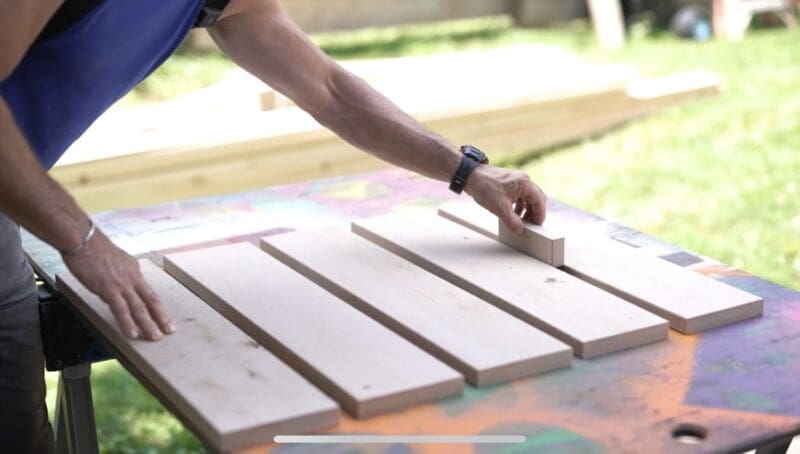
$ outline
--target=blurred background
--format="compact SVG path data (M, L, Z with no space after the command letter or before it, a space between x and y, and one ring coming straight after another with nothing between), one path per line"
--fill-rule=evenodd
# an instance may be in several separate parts
M800 291L800 49L793 2L732 0L709 1L451 0L283 0L288 12L324 51L375 86L422 121L454 141L469 140L504 166L523 169L551 196L696 252ZM218 51L204 30L194 31L177 54L101 119L53 171L90 211L113 209L156 203L182 198L249 189L216 182L190 185L198 192L159 191L159 197L137 200L113 194L103 182L124 159L147 152L149 166L124 191L143 193L142 187L157 186L154 175L171 176L158 166L161 151L199 149L193 156L219 156L227 162L247 159L254 143L275 148L264 153L281 153L279 139L288 134L321 134L289 101L243 73ZM201 452L200 443L114 361L95 365L92 379L100 444L103 452ZM295 181L381 168L379 163L362 161L344 169L325 164L295 174ZM200 126L225 114L238 124L254 124L255 131L217 126L213 136L197 136ZM293 182L264 173L248 182L252 188ZM56 375L49 376L49 407L54 408ZM340 144L331 143L329 152L338 154ZM197 165L187 153L185 166ZM92 195L96 184L103 197Z

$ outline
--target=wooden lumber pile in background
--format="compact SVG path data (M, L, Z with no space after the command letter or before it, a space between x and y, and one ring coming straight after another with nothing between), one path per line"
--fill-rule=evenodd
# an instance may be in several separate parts
M380 169L388 165L345 143L298 108L292 106L262 111L264 100L290 106L276 94L253 80L239 77L225 85L239 90L216 88L155 106L113 109L68 151L50 175L63 184L86 210L95 211L147 205L167 201L247 190L267 186ZM444 55L349 63L349 69L361 76L420 121L457 144L471 143L484 149L494 158L528 153L591 136L649 112L703 96L718 93L720 87L717 75L705 72L686 73L651 79L640 78L629 66L589 64L562 51L542 46L512 46L495 50L462 52Z

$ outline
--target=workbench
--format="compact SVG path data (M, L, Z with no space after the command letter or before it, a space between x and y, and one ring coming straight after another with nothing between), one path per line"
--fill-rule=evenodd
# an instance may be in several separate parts
M463 396L361 421L346 416L330 434L445 435L511 434L527 437L523 445L475 445L475 452L528 452L538 449L548 452L697 452L742 451L760 447L759 452L784 452L793 436L800 433L800 293L720 263L687 252L639 232L551 199L548 207L596 231L764 298L764 316L697 335L682 335L672 330L667 341L590 360L575 359L569 368L504 385L478 389L467 385ZM91 217L116 244L137 257L148 257L158 264L166 253L246 240L256 243L260 237L296 230L348 224L352 220L423 206L433 207L454 198L445 185L397 169L263 189L255 191L165 204L151 207L99 213ZM91 407L76 401L90 395L87 389L89 365L69 366L62 374L65 394L72 383L72 409L83 407L83 416L90 419L60 425L59 445L66 451L68 438L75 448L76 432L92 432ZM48 285L64 266L56 252L29 234L24 233L24 248L41 279ZM391 452L453 452L450 445L407 445ZM159 390L143 383L158 397Z

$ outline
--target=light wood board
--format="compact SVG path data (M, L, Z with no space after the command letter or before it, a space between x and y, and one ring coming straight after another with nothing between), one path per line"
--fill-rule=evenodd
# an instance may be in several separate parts
M456 202L445 204L439 207L437 211L440 216L464 226L493 239L498 239L498 217L494 215L476 203L470 202Z
M576 227L553 212L544 224L555 226L555 230L568 232L565 236L565 270L584 280L623 298L669 320L672 328L684 333L695 333L762 315L764 301L759 297L688 269L674 264L608 238L583 232L576 233ZM441 214L490 237L497 238L497 217L474 204L444 206L440 210Z
M524 229L522 234L516 234L510 230L498 219L497 223L499 241L530 256L534 257L547 264L556 267L564 266L564 252L565 244L563 235L558 234L545 227L526 222L524 222Z
M165 269L228 318L330 395L355 417L366 417L461 393L463 389L463 377L449 367L321 288L251 244L240 243L164 256Z
M568 366L572 357L572 349L567 345L471 294L346 230L335 228L322 230L291 233L266 237L261 240L262 248L291 267L461 372L470 383L479 386L495 384Z
M386 164L345 143L296 107L272 111L230 116L223 128L217 116L148 129L121 140L118 131L100 139L76 144L68 155L96 157L90 162L63 161L50 172L87 210L94 211L146 205L169 200L234 192L272 185L385 168ZM463 97L475 84L453 86L452 81L446 82L447 96L440 89L435 97L419 97L425 106L407 106L407 110L427 126L454 142L477 143L499 155L511 157L592 135L651 111L718 92L721 83L715 74L694 72L653 79L628 80L616 76L575 85L570 83L530 96L526 95L532 85L528 76L512 78L520 83L503 86L493 85L492 93L482 97ZM408 80L400 80L398 86L404 87L398 100L407 99ZM506 94L497 96L498 87Z
M117 351L157 389L168 405L185 418L198 436L216 450L235 450L270 442L275 435L315 431L337 424L339 411L335 402L274 356L151 262L142 259L140 263L145 278L162 300L177 327L177 331L158 342L128 339L122 334L107 305L86 289L70 274L58 274L57 286L70 302L103 336Z
M353 231L511 313L572 346L578 356L587 358L666 339L668 330L666 321L623 300L489 238L437 216L432 212L423 212L379 217L353 222Z

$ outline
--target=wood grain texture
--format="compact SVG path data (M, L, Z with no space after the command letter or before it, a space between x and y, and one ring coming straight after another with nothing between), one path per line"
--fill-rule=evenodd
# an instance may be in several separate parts
M516 234L510 230L498 219L497 224L499 241L506 245L535 258L547 264L556 267L564 266L564 253L565 243L563 235L558 234L545 227L526 222L524 222L524 229L522 234Z
M449 367L321 288L251 244L241 243L164 256L165 269L238 326L333 397L349 412L357 417L367 417L462 393L463 377Z
M380 217L354 222L353 231L511 313L572 346L578 356L587 358L666 339L668 330L666 321L557 269L522 254L498 242L428 212Z
M603 236L582 232L555 213L551 213L546 224L554 227L556 231L570 232L565 235L565 270L578 277L669 320L672 328L684 333L696 333L759 316L763 313L763 302L762 298L693 271L653 256ZM452 205L440 209L444 216L490 237L497 238L496 217L473 203L458 206ZM494 232L490 226L495 226Z
M127 339L120 331L107 305L86 289L70 274L57 275L58 287L71 303L135 369L145 376L189 427L213 449L223 451L243 449L271 441L274 435L315 431L337 424L339 411L335 402L274 356L151 262L142 259L140 263L145 278L162 300L177 326L177 331L158 342Z
M636 249L607 238L593 237L569 236L565 259L565 266L569 272L592 284L602 288L669 320L673 328L686 334L696 333L748 319L761 316L763 311L763 302L762 298L653 256L647 255Z
M568 366L573 355L569 346L467 292L350 232L342 229L328 229L270 236L262 239L261 244L263 249L329 291L461 372L470 383L479 386L495 384Z
M472 202L455 202L445 204L439 207L437 212L440 216L466 227L493 239L498 239L498 217L494 215L476 203Z

